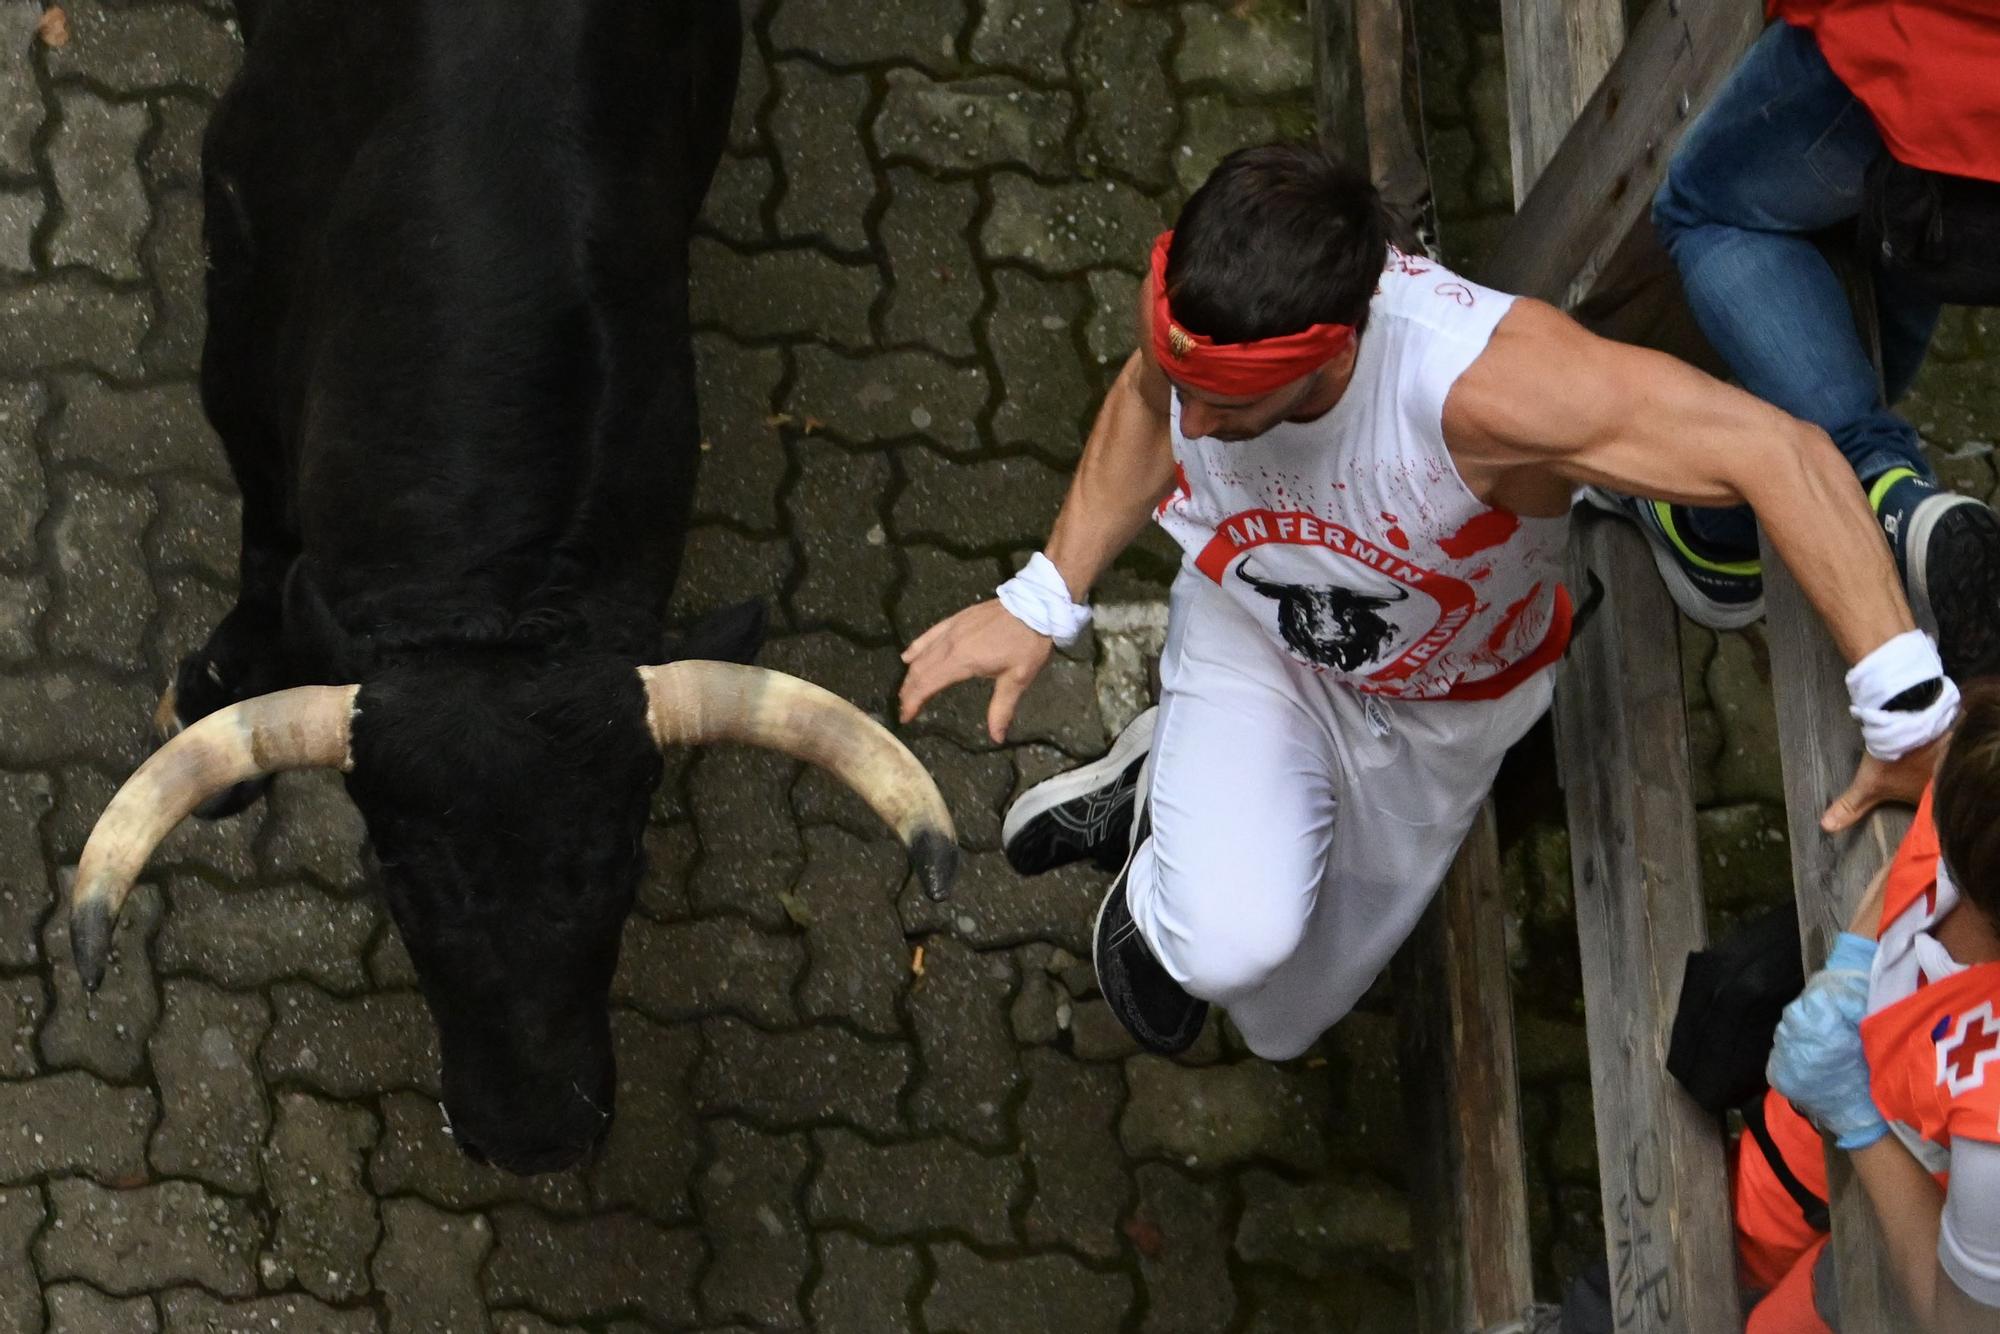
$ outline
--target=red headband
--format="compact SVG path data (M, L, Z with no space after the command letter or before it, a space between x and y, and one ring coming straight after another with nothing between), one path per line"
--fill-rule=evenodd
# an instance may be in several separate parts
M1355 333L1351 325L1319 323L1299 332L1244 343L1220 344L1184 328L1173 319L1166 292L1166 274L1173 231L1166 231L1156 239L1151 258L1153 297L1152 343L1158 365L1173 380L1199 390L1226 396L1256 397L1268 394L1333 360L1349 345Z

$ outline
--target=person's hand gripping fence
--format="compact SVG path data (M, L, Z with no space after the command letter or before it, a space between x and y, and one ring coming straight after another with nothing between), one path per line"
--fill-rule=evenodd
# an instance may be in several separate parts
M1771 1085L1823 1130L1836 1136L1836 1146L1846 1151L1866 1148L1889 1131L1872 1098L1869 1069L1859 1029L1867 1005L1870 967L1876 950L1876 942L1851 933L1840 934L1824 968L1810 979L1803 993L1784 1010L1766 1072Z

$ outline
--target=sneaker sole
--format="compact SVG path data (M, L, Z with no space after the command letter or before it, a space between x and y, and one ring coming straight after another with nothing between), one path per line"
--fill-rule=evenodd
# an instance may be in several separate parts
M1101 787L1129 766L1135 753L1150 750L1157 718L1157 707L1149 710L1118 736L1109 753L1097 761L1048 779L1031 787L1014 802L1003 819L1002 846L1012 843L1027 824L1053 808Z
M1928 565L1931 541L1939 524L1968 506L1984 506L1969 496L1953 504L1920 506L1905 540L1908 565L1907 582L1914 616L1922 628L1937 638L1953 678L1962 681L2000 671L2000 548L2000 522L1981 523L1967 530L1961 540L1974 545L1968 557L1961 547L1951 566L1967 576L1933 590ZM1948 619L1958 631L1947 645L1940 623ZM1936 613L1940 603L1950 615L1942 617Z
M1593 486L1584 488L1578 497L1583 503L1600 512L1610 514L1639 527L1651 559L1677 607L1692 620L1703 627L1719 631L1741 629L1765 617L1765 604L1761 594L1751 602L1739 604L1718 602L1707 595L1685 573L1674 556L1654 541L1652 535L1619 499Z

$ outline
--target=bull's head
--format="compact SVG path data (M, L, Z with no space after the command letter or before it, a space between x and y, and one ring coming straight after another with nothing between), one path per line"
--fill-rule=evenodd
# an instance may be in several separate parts
M878 723L819 687L764 669L694 659L634 670L611 660L524 672L518 660L455 658L387 670L364 686L304 686L240 701L198 720L149 757L112 800L86 844L72 891L72 946L86 986L102 981L117 913L153 849L197 805L237 784L291 768L339 767L367 823L385 894L439 1028L446 1116L466 1152L520 1173L573 1164L600 1140L610 1123L614 1085L607 1000L622 926L643 870L642 837L663 747L733 742L769 747L821 765L855 789L900 836L927 891L942 898L956 865L951 817L923 766Z

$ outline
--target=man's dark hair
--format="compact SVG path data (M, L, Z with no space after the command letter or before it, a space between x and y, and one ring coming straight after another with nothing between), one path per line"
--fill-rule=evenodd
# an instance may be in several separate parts
M1314 144L1285 142L1236 150L1223 160L1181 209L1167 266L1167 290L1174 318L1189 330L1220 343L1238 343L1298 332L1316 323L1344 323L1361 331L1386 260L1389 226L1380 198L1367 176Z
M1944 860L1965 899L1995 923L2000 923L2000 678L1985 678L1966 685L1959 722L1936 776L1932 810Z

